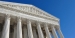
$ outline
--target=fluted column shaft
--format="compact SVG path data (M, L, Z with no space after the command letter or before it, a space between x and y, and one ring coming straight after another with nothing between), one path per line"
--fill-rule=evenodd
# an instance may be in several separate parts
M10 28L10 16L8 14L5 20L5 23L3 29L2 38L9 38L9 34Z
M58 38L56 31L54 27L55 26L51 26L52 31L54 38Z
M28 33L26 26L23 26L23 36L24 38L28 38L28 34L27 31Z
M47 37L48 38L52 38L47 25L46 23L44 26Z
M40 24L41 23L37 23L37 27L39 38L44 38L42 31Z
M33 27L33 32L34 38L38 38L36 30L37 29Z
M32 30L31 21L29 20L27 20L27 23L28 35L29 38L33 38L33 34Z
M60 28L57 29L59 36L60 34L60 38L64 38L64 37L60 29Z
M14 31L13 38L17 38L17 29L16 24L14 27Z
M22 29L21 18L18 18L17 21L17 38L22 38Z

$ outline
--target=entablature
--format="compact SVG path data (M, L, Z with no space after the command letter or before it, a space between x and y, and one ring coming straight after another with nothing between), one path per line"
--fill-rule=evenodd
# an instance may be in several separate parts
M55 21L59 21L59 19L50 14L46 14L48 13L32 5L24 4L15 3L7 2L0 2L0 5L10 8L14 9L15 10L24 11L24 13L27 13L39 16L39 17L43 17L49 19L51 19Z

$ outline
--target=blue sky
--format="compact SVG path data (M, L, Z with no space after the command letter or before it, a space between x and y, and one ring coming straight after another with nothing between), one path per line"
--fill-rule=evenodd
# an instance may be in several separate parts
M75 38L75 0L2 0L5 1L16 2L20 3L31 4L36 6L40 8L53 15L59 18L60 20L60 24L62 32L63 33L65 38Z

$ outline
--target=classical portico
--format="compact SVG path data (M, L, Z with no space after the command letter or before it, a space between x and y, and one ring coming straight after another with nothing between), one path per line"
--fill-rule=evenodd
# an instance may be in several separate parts
M47 13L47 12L44 11L32 5L27 4L23 4L10 2L0 1L0 38L52 38L53 35L54 38L58 38L58 35L59 33L60 37L60 38L64 38L63 34L62 33L60 28L59 19L52 15ZM57 31L58 33L57 35Z

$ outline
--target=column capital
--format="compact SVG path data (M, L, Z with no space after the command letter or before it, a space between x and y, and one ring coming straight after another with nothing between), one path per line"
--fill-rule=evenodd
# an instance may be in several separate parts
M27 19L27 21L32 21L29 19Z
M54 28L54 25L51 25L51 28Z
M57 28L58 31L60 28L60 26L55 27Z
M48 24L44 23L44 27L47 27L47 25Z
M6 14L6 16L5 14L6 18L10 18L10 15Z
M40 24L40 22L37 22L37 24Z
M27 24L31 23L31 22L28 18L27 20Z
M17 17L17 19L21 19L21 17Z
M17 22L21 22L21 18L19 17L17 17Z

